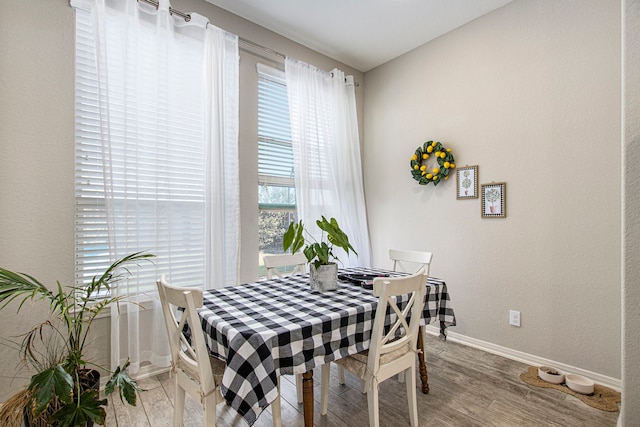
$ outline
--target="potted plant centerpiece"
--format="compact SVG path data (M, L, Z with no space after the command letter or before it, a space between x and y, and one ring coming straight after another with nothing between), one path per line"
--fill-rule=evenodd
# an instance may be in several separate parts
M291 253L295 253L304 246L303 252L310 264L310 282L311 288L319 291L332 290L337 288L337 277L338 269L335 261L339 261L338 257L333 253L334 246L343 249L348 255L350 250L357 255L357 253L350 243L348 237L340 228L335 218L328 220L323 215L320 220L316 220L317 226L326 234L327 242L322 240L318 241L304 228L302 220L297 223L291 222L283 238L283 246L285 253L291 248ZM305 232L313 241L306 244L304 234Z
M0 410L0 425L63 426L81 426L104 423L106 414L104 407L108 401L99 397L99 372L96 364L90 362L85 355L85 347L93 321L106 307L121 300L120 296L110 296L109 292L112 286L130 274L129 267L154 256L150 254L139 252L121 258L109 266L102 275L96 276L86 285L64 288L59 281L51 290L29 274L13 272L0 267L0 309L4 309L13 300L19 301L17 311L21 310L27 302L43 301L49 304L52 319L33 326L24 336L19 346L20 355L23 363L35 371L28 386L15 394L5 402ZM131 405L136 405L136 391L140 390L135 382L127 374L128 360L124 366L117 368L105 385L105 393L109 396L117 387L121 399L125 399Z

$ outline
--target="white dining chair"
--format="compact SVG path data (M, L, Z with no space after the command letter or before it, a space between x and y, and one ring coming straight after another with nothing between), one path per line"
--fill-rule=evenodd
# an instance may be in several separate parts
M425 269L425 276L429 275L430 266L433 256L432 252L413 251L407 250L389 249L389 256L393 263L393 271L399 271L411 273L423 268Z
M380 423L379 417L378 388L379 383L401 372L405 373L406 392L411 426L418 426L416 386L416 344L418 329L424 302L426 277L422 268L417 273L408 276L375 278L373 284L373 293L379 298L373 325L369 350L334 361L339 365L364 380L368 401L369 421L370 427L378 427ZM328 390L329 364L322 366L321 414L326 415L328 408ZM396 318L385 333L385 319L388 309ZM396 296L408 296L408 302L401 311L396 303Z
M390 249L389 256L393 263L393 271L406 272L411 273L424 267L425 275L428 276L430 271L430 267L433 257L433 253L431 252ZM426 328L420 328L420 333L422 333L423 343L426 343ZM398 376L398 381L403 382L404 380L404 376L401 372Z
M266 270L267 279L272 279L274 275L279 278L283 278L284 276L300 274L305 274L307 261L306 257L303 253L299 252L294 254L286 254L264 255L263 259ZM283 268L284 267L293 267L292 272L285 274L281 273L278 269Z
M203 297L202 290L188 287L177 287L169 285L163 276L157 283L158 290L168 335L171 352L175 391L173 426L178 427L183 425L183 420L185 400L185 392L189 393L196 402L200 402L203 410L202 422L204 427L216 427L216 405L225 401L220 392L220 386L226 363L210 355L205 342L203 333L193 333L190 340L185 336L184 329L186 323L192 332L201 330L197 309L203 306ZM278 388L278 396L272 405L273 426L281 427L281 409L280 392ZM176 316L178 306L182 308L180 316Z

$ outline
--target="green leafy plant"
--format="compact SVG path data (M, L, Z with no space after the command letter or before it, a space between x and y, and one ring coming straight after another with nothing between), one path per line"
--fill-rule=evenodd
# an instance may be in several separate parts
M316 220L317 226L326 234L328 243L324 241L318 241L304 228L302 220L297 223L291 222L283 238L283 248L286 253L291 247L291 252L295 253L304 246L303 252L306 257L308 262L312 262L317 269L321 265L327 265L339 260L337 256L333 253L334 246L341 248L348 254L350 250L357 255L357 253L349 241L348 237L340 228L335 218L327 220L323 215L320 220ZM305 240L304 232L314 241L305 245Z
M16 412L24 412L34 425L83 426L89 421L104 425L106 413L104 407L107 403L107 399L100 399L98 390L90 388L96 365L85 360L85 346L93 322L104 309L125 297L119 296L109 296L112 285L130 275L129 267L154 256L140 251L117 260L106 269L102 275L93 277L88 285L64 287L58 282L52 291L32 276L0 268L0 310L15 300L19 300L18 313L27 301L48 301L51 314L57 322L46 321L34 327L25 334L20 346L20 353L24 363L37 371L32 377L28 386L15 401L23 407ZM138 385L127 374L128 360L123 366L116 369L106 384L104 392L108 395L118 388L122 398L135 407ZM0 420L4 420L7 413L16 409L4 403Z

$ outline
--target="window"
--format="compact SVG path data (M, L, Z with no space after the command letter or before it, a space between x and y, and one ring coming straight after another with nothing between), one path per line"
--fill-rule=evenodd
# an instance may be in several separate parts
M258 191L259 215L259 256L260 276L265 274L261 255L282 253L282 236L291 221L297 221L293 161L287 91L284 73L258 63L258 172L259 176Z
M95 48L96 41L90 12L76 8L75 155L75 230L76 284L81 285L110 265L108 221L114 223L112 237L117 240L118 256L140 251L147 251L154 254L155 269L146 265L133 275L128 284L136 294L153 291L158 274L170 273L172 281L185 286L202 284L204 275L204 179L202 103L197 88L186 83L193 81L198 85L202 78L201 49L190 35L176 36L180 53L163 69L169 83L168 89L158 90L157 62L161 60L159 42L152 29L142 29L132 56L127 57L103 41L108 59L105 73L98 72ZM114 22L107 30L107 41L126 35ZM138 73L128 75L124 64L127 60L136 62ZM107 85L105 74L108 75L108 101L100 97L99 88ZM108 162L101 140L110 140ZM107 216L107 202L112 204L113 216ZM110 189L109 201L105 198L106 188ZM177 81L179 90L170 90Z

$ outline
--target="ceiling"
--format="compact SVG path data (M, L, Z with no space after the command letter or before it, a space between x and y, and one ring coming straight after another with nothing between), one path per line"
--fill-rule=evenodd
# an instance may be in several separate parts
M211 3L303 45L324 54L360 71L365 72L444 34L512 1L508 0L297 0L206 0Z

